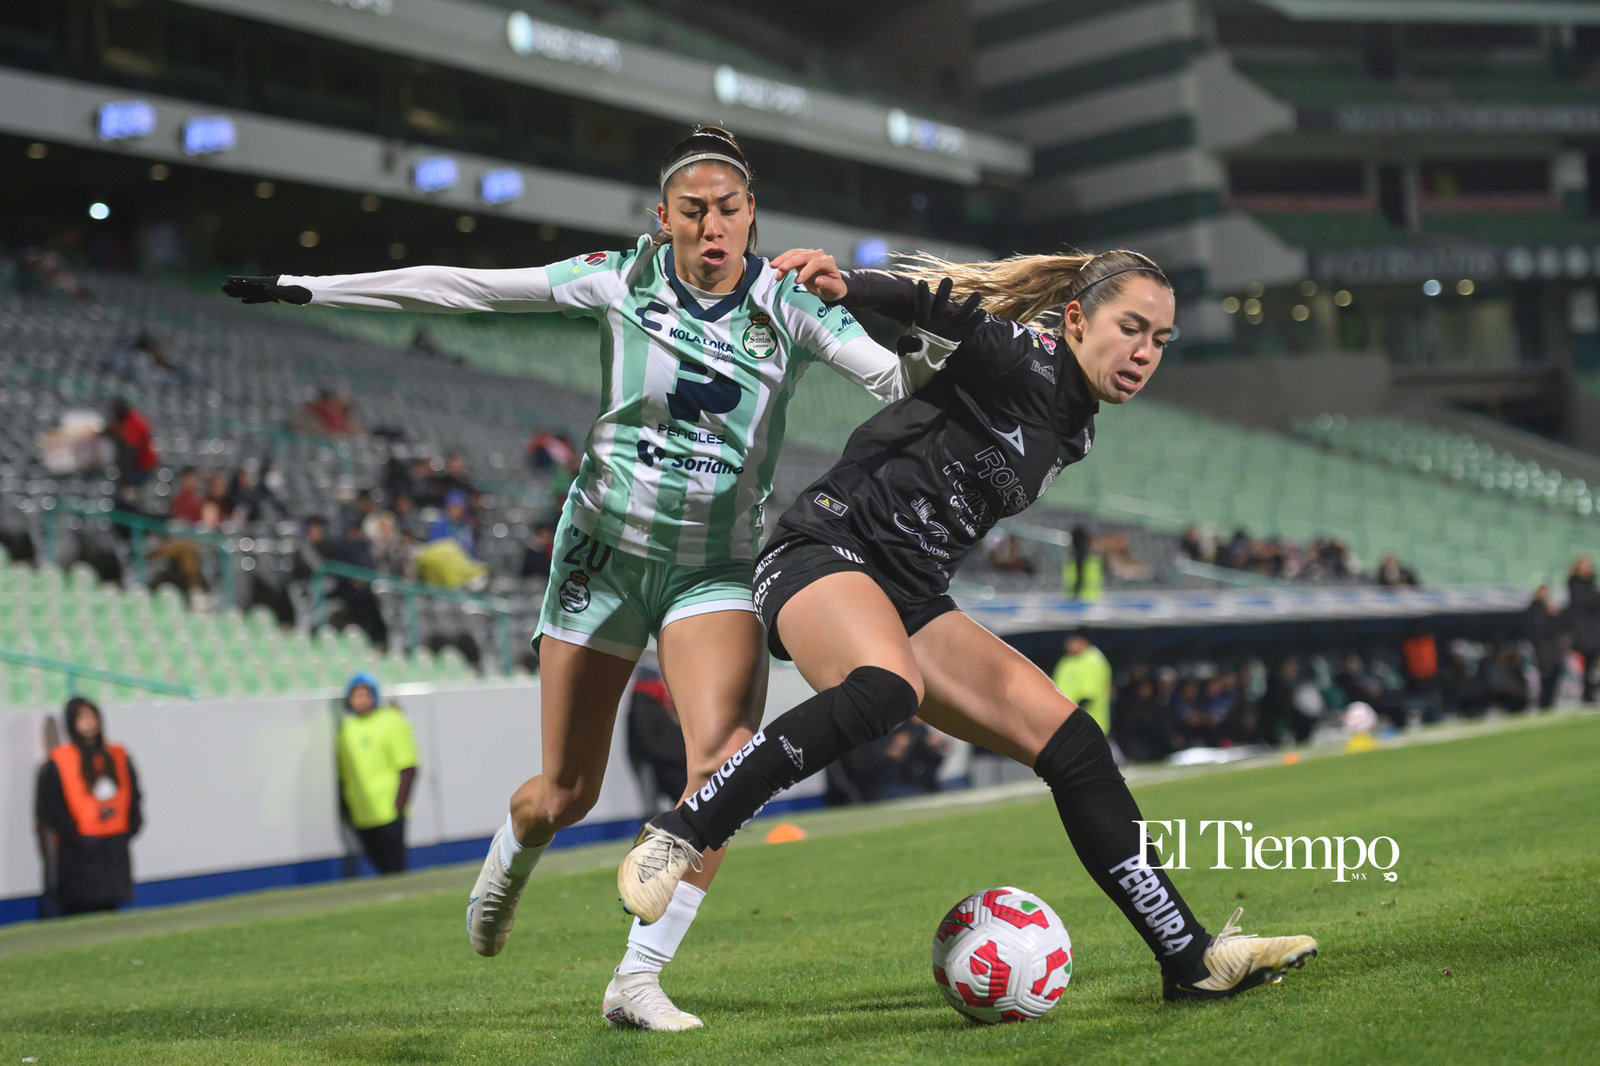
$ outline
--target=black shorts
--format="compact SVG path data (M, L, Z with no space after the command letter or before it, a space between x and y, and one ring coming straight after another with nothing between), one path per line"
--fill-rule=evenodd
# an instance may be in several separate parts
M766 547L757 561L754 578L754 603L763 623L767 627L769 649L774 657L786 661L792 660L777 634L776 619L783 606L801 590L823 577L836 573L851 571L866 574L885 592L901 618L909 637L936 618L959 608L947 593L910 600L896 594L871 565L868 554L857 545L844 546L822 542L802 533L781 535Z

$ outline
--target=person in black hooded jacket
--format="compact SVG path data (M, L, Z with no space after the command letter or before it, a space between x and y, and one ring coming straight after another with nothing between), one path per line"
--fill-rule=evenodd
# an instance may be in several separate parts
M53 749L37 775L35 813L42 840L54 845L56 867L54 895L62 915L115 909L132 900L133 890L129 842L142 829L142 804L137 775L124 747L105 742L101 710L87 698L73 698L66 702L64 717L69 740Z

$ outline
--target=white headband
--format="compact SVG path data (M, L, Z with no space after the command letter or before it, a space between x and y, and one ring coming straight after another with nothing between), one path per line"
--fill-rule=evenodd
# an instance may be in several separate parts
M733 166L748 182L749 172L745 165L737 159L729 155L712 151L708 151L691 155L673 164L661 172L659 184L663 192L672 175L685 167L704 161L717 161Z

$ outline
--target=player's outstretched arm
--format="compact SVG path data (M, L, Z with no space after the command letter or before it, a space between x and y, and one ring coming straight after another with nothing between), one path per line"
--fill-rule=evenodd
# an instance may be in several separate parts
M557 311L563 308L555 301L546 268L478 269L439 266L420 266L358 274L317 276L230 276L221 291L248 304L275 302L352 309L438 313L464 313L480 311L517 312Z

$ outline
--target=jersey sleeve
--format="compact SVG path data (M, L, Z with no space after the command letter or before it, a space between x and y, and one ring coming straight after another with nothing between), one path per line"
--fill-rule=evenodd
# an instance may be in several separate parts
M876 343L845 306L826 303L797 286L792 286L780 304L785 316L785 324L803 355L825 363L884 403L892 402L909 395L931 378L933 372L920 362L903 358Z
M503 269L477 269L441 266L420 266L360 274L315 276L281 275L278 284L301 286L312 292L311 305L333 308L434 313L464 313L480 311L517 312L557 311L562 309L553 296L546 267Z
M654 245L649 235L640 236L635 248L629 251L606 251L587 253L543 268L556 308L571 317L593 317L601 314L625 294L632 279L645 259L654 255Z
M955 371L991 377L1001 377L1013 370L1039 345L1038 334L1022 324L984 312L975 332L953 352L945 365ZM907 277L883 270L861 269L844 271L848 294L841 303L846 307L872 310L906 326L913 326L916 309L916 283Z

